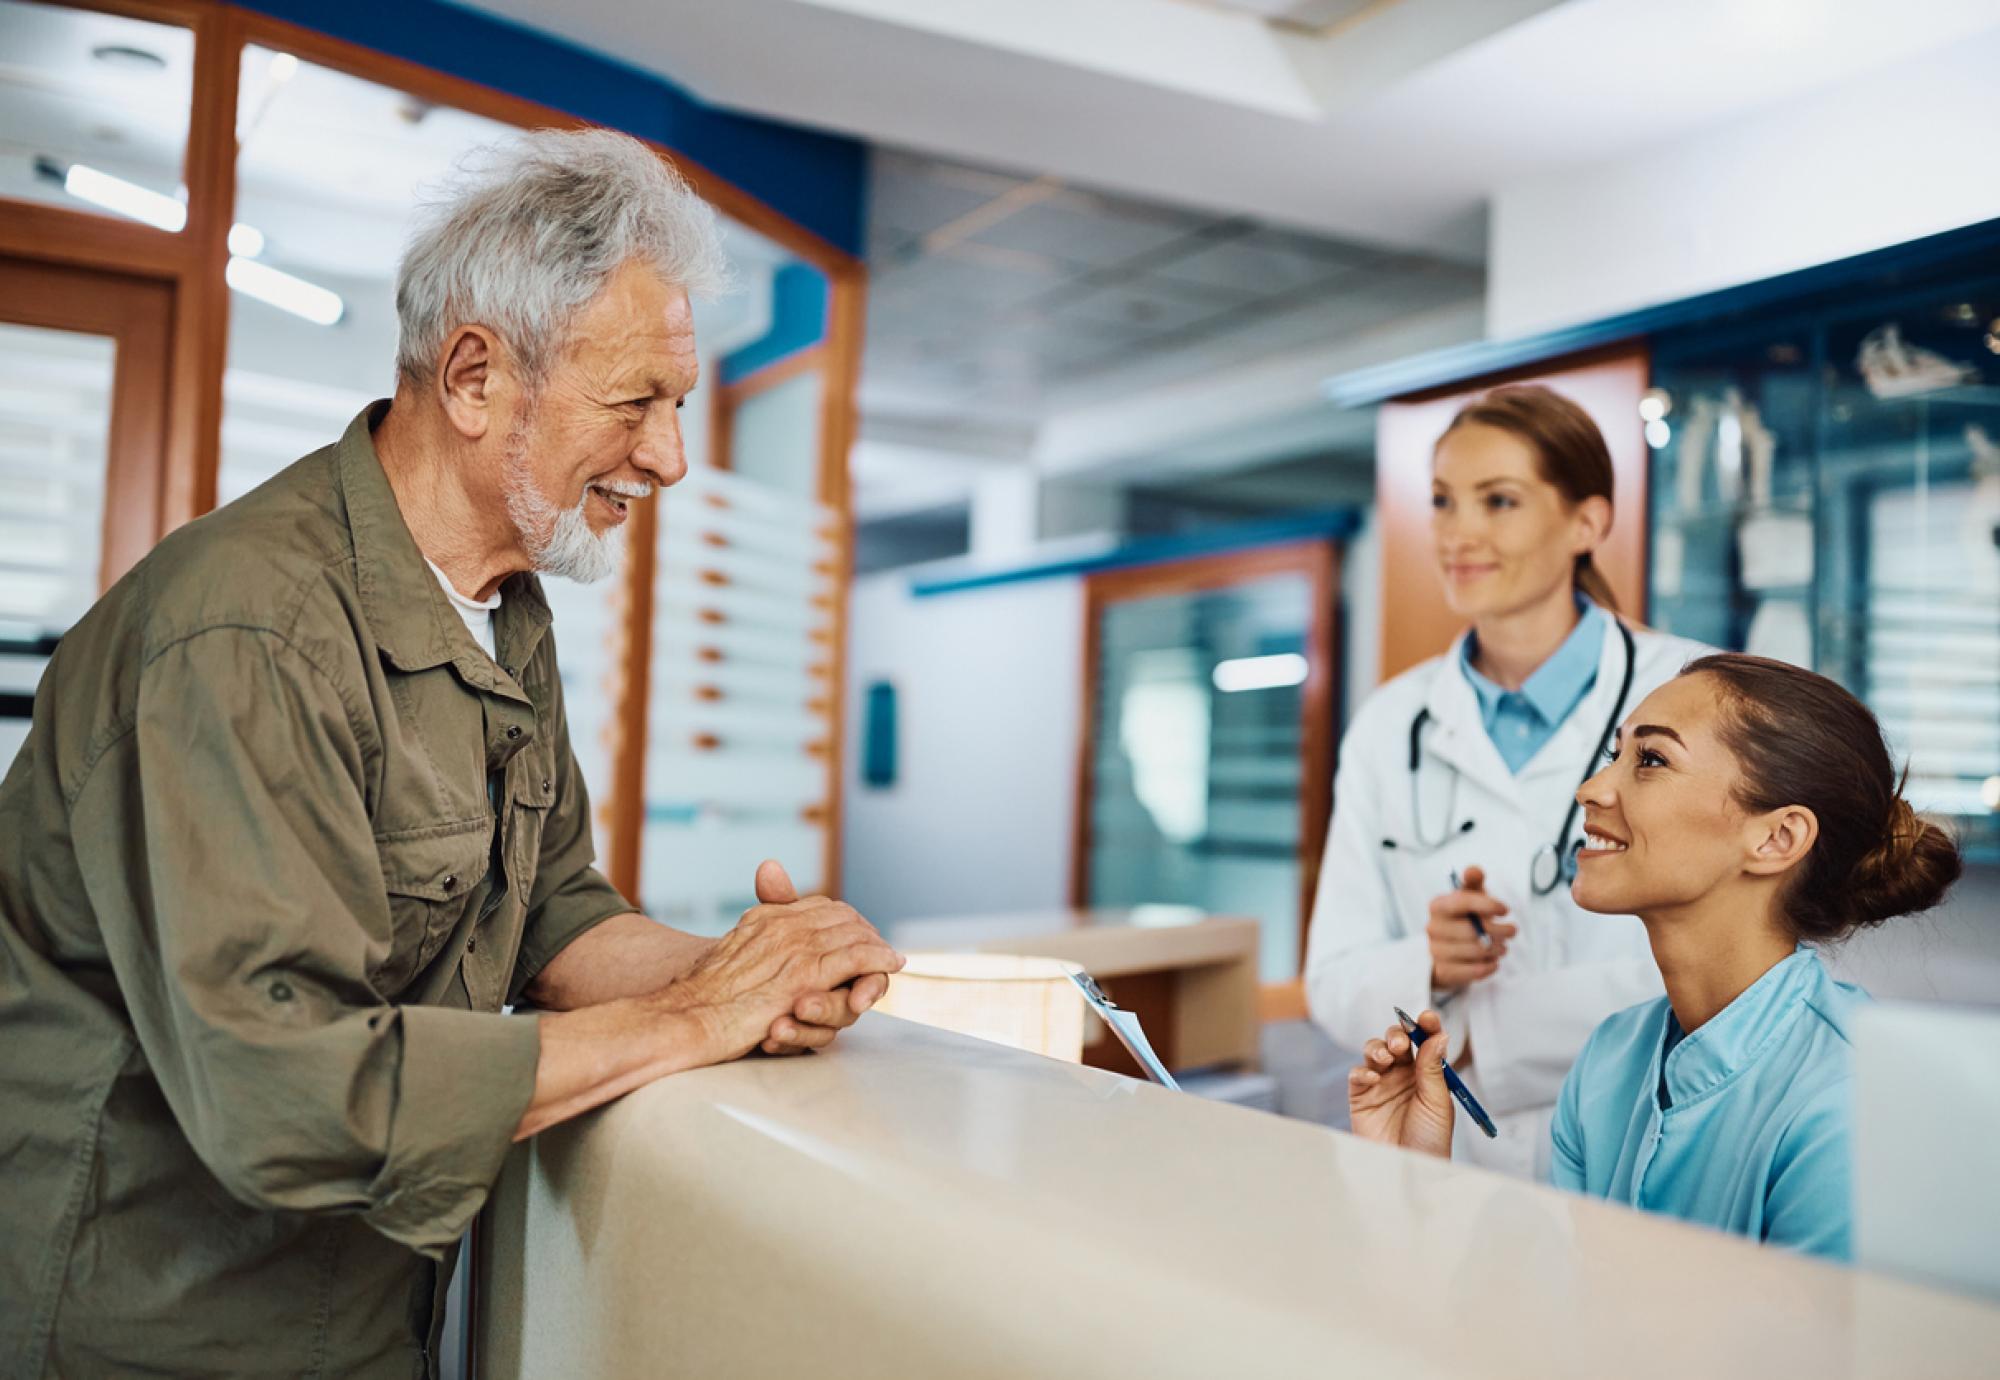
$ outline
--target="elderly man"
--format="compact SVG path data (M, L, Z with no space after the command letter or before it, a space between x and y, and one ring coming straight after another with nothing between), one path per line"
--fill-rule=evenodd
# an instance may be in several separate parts
M600 131L533 134L463 179L414 237L398 278L401 338L396 394L252 495L167 537L64 638L38 691L31 733L0 792L0 1374L413 1375L433 1369L450 1257L512 1143L667 1074L744 1055L819 1048L877 999L901 960L853 910L822 898L798 899L775 863L759 869L756 907L721 941L701 941L639 917L592 867L588 800L569 746L550 620L534 571L592 580L608 573L629 504L685 475L676 411L697 382L689 296L722 276L711 211L638 142Z

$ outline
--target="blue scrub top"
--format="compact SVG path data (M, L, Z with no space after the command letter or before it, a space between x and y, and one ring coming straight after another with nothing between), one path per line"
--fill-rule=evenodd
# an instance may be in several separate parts
M1843 1261L1851 1258L1851 1067L1848 1023L1867 993L1830 977L1816 953L1802 945L1695 1032L1682 1036L1666 997L1619 1012L1597 1027L1563 1085L1553 1123L1552 1180L1557 1186Z
M1475 669L1477 634L1469 634L1462 643L1461 670L1476 694L1486 731L1510 772L1516 775L1541 750L1595 685L1601 657L1607 617L1589 598L1577 595L1579 620L1562 645L1529 676L1518 691L1507 691Z

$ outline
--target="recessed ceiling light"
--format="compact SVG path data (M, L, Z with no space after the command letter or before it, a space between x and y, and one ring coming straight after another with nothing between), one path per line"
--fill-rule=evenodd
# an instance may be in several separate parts
M92 47L91 54L93 58L119 70L130 72L155 72L164 70L167 66L166 58L155 52L127 44L105 44Z

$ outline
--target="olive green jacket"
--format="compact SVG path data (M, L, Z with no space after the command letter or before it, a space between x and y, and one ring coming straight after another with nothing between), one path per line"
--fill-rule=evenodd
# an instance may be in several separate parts
M533 576L510 577L496 619L497 666L454 613L405 525L370 439L377 403L334 445L303 459L249 496L168 536L64 637L40 682L30 735L0 787L0 1376L411 1375L432 1369L444 1264L489 1190L532 1093L540 1042L534 1017L499 1014L553 956L592 925L631 907L593 868L587 795L569 746L548 607Z

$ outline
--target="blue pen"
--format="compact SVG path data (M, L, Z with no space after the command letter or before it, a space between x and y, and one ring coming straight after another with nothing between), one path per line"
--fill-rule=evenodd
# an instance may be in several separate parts
M1480 916L1475 912L1464 912L1464 917L1471 922L1482 942L1490 946L1491 942ZM1454 891L1464 889L1460 873L1455 869L1450 872L1450 881Z
M1497 1138L1497 1129L1491 1119L1449 1064L1444 1063L1442 1069L1447 1086L1455 1098L1472 1118L1474 1122L1488 1138ZM1413 1050L1420 1048L1430 1034L1399 1007L1394 1007L1395 1013L1412 1042Z

